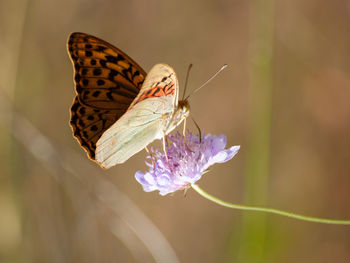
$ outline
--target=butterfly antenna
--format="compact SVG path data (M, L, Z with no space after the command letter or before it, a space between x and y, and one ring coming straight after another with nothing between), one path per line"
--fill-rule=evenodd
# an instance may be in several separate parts
M192 120L197 128L199 133L199 141L201 144L202 139L202 135L201 130L199 126L192 116L190 115Z
M185 99L186 100L192 95L194 94L207 84L213 79L222 71L229 65L225 64L217 71L217 72L204 83L199 87L190 93Z
M189 76L190 71L193 65L194 64L190 64L187 71L186 77L184 90L182 100L184 99L186 92L188 82Z

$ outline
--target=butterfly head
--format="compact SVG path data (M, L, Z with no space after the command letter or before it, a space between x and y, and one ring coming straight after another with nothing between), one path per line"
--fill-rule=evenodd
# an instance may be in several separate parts
M173 130L176 127L189 116L189 111L190 109L189 104L187 100L179 100L178 103L177 109L176 109L171 118L166 126L166 134L167 134Z
M178 115L183 117L181 118L185 118L188 117L190 109L190 106L188 100L179 100L178 103L178 107L176 112L175 115L177 114Z

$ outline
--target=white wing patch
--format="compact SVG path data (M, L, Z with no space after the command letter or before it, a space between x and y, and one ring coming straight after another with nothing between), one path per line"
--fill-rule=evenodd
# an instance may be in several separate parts
M132 109L128 111L100 137L97 143L96 154L96 160L102 167L107 168L124 162L132 156L146 147L150 143L156 139L162 138L163 134L163 129L166 118L162 117L172 111L171 105L168 101L172 98L167 97L157 98L150 98L135 105Z

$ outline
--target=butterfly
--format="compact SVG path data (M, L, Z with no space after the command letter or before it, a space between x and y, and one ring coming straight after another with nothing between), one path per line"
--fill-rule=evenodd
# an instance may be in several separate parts
M74 68L74 81L76 96L71 107L71 116L70 123L74 135L91 160L96 161L102 168L109 168L117 164L123 163L156 139L163 139L163 146L165 136L181 123L189 114L189 105L187 100L178 100L179 92L178 78L173 68L165 64L156 64L150 71L148 75L141 67L122 51L107 42L88 34L76 32L70 35L68 39L68 52Z

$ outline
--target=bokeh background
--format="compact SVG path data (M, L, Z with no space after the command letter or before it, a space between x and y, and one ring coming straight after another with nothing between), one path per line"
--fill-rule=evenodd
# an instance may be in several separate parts
M133 177L137 170L145 170L145 152L139 153L124 164L105 171L90 161L73 137L69 123L69 110L74 96L72 66L66 51L66 39L71 32L78 31L95 35L113 44L127 53L147 71L156 63L168 63L176 69L182 89L188 64L194 63L188 88L195 89L226 62L230 66L190 100L193 116L204 132L215 134L225 134L229 145L242 145L239 154L230 162L215 166L198 183L205 190L225 200L237 203L273 207L319 217L350 219L350 2L346 0L268 0L134 1L86 1L0 0L0 7L0 237L0 262L311 262L350 262L350 227L303 222L278 216L232 210L218 206L202 198L193 190L164 197L155 192L145 193ZM188 126L195 132L194 124Z

